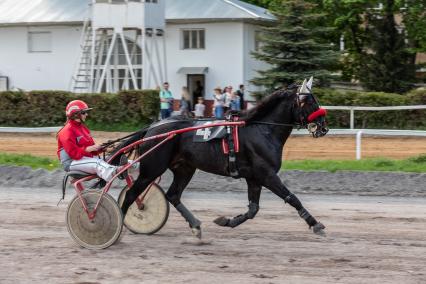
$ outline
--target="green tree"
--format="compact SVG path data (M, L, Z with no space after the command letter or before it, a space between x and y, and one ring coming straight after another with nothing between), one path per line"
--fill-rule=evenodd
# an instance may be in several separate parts
M273 13L277 19L274 25L269 27L265 27L262 31L261 41L263 44L259 51L252 53L254 57L269 64L270 68L264 71L258 71L259 76L251 81L256 85L263 86L269 91L279 87L286 86L296 81L307 77L314 76L321 84L326 84L331 76L331 70L335 63L337 58L337 54L329 43L324 42L325 36L331 29L317 24L326 16L323 14L316 13L315 5L306 1L298 0L276 0L271 4L274 8Z
M261 7L268 8L271 2L275 1L273 0L247 0L243 1L245 2L256 5Z
M397 25L395 19L395 12L400 11L394 0L382 1L383 5L382 9L376 10L372 10L372 12L366 13L366 34L368 45L363 51L360 58L361 67L359 77L362 83L368 90L390 92L404 93L412 87L415 80L415 66L413 58L415 53L409 52L408 47L405 42L406 37L402 27Z
M405 29L408 42L408 46L412 52L426 52L426 0L400 0L399 3L400 10L403 18L402 23Z
M343 77L347 79L358 79L364 87L370 90L402 93L409 89L415 79L415 61L416 53L424 48L426 27L424 0L388 0L384 1L374 0L324 0L325 7L330 13L337 31L344 39L346 52L342 58L342 65ZM397 22L396 19L402 17L402 21Z

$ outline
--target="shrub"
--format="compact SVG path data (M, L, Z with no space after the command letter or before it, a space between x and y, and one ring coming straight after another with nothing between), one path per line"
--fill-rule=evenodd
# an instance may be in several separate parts
M65 120L65 115L64 111L67 104L70 100L80 99L86 102L94 108L88 124L93 125L110 127L112 125L125 125L130 127L139 128L153 120L158 115L159 109L159 105L158 92L154 90L143 90L139 91L122 91L117 94L75 94L64 91L32 91L27 93L21 92L0 92L0 125L5 126L33 127L54 126L62 125Z

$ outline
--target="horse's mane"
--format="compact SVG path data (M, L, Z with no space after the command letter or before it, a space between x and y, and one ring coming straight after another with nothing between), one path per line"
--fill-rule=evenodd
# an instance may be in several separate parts
M243 121L249 122L263 117L270 113L272 109L274 109L277 105L283 99L292 97L295 93L295 88L291 88L287 89L281 89L274 92L272 94L265 97L253 108L248 110L245 110L240 113L240 120L245 120Z

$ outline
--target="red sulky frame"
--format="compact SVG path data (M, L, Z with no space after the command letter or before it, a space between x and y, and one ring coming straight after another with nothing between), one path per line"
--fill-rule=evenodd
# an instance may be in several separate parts
M197 130L219 126L235 126L240 127L245 125L245 121L224 122L218 122L205 125L196 126L175 130L141 139L121 149L111 156L107 161L109 163L116 157L126 152L135 147L148 141L163 139L156 145L124 167L118 172L113 177L105 186L102 190L102 192L92 212L90 212L85 201L82 197L81 192L85 189L82 183L98 177L96 175L92 175L79 179L73 179L71 182L75 188L77 194L84 209L88 216L89 220L93 220L96 215L96 211L104 194L108 192L114 180L121 174L128 169L135 163L139 162L143 158L168 141L180 134ZM136 201L139 208L143 207L143 200L146 194L149 190L154 182L148 187L143 196ZM133 184L133 180L131 176L127 174L126 182L130 189Z

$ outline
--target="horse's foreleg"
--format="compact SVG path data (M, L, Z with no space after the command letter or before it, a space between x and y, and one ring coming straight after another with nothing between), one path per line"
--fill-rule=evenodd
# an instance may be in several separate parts
M281 181L277 175L265 179L263 186L264 186L280 197L287 203L289 204L297 210L300 217L305 220L308 225L313 228L313 232L319 234L324 234L323 229L326 227L322 223L318 222L308 211L306 208L304 208L300 200L297 198L295 194L291 193L287 188Z
M225 217L219 217L213 221L220 226L227 226L233 228L243 223L249 219L253 219L257 213L259 209L259 202L261 190L261 186L252 180L246 179L248 187L248 197L249 201L248 210L246 213L236 216L230 219Z
M171 169L174 175L173 181L169 189L166 194L167 199L177 210L184 218L188 223L191 229L193 234L197 237L201 239L201 221L196 218L189 209L185 207L183 203L181 203L181 196L183 191L192 178L195 171L195 169L181 165L178 167Z

